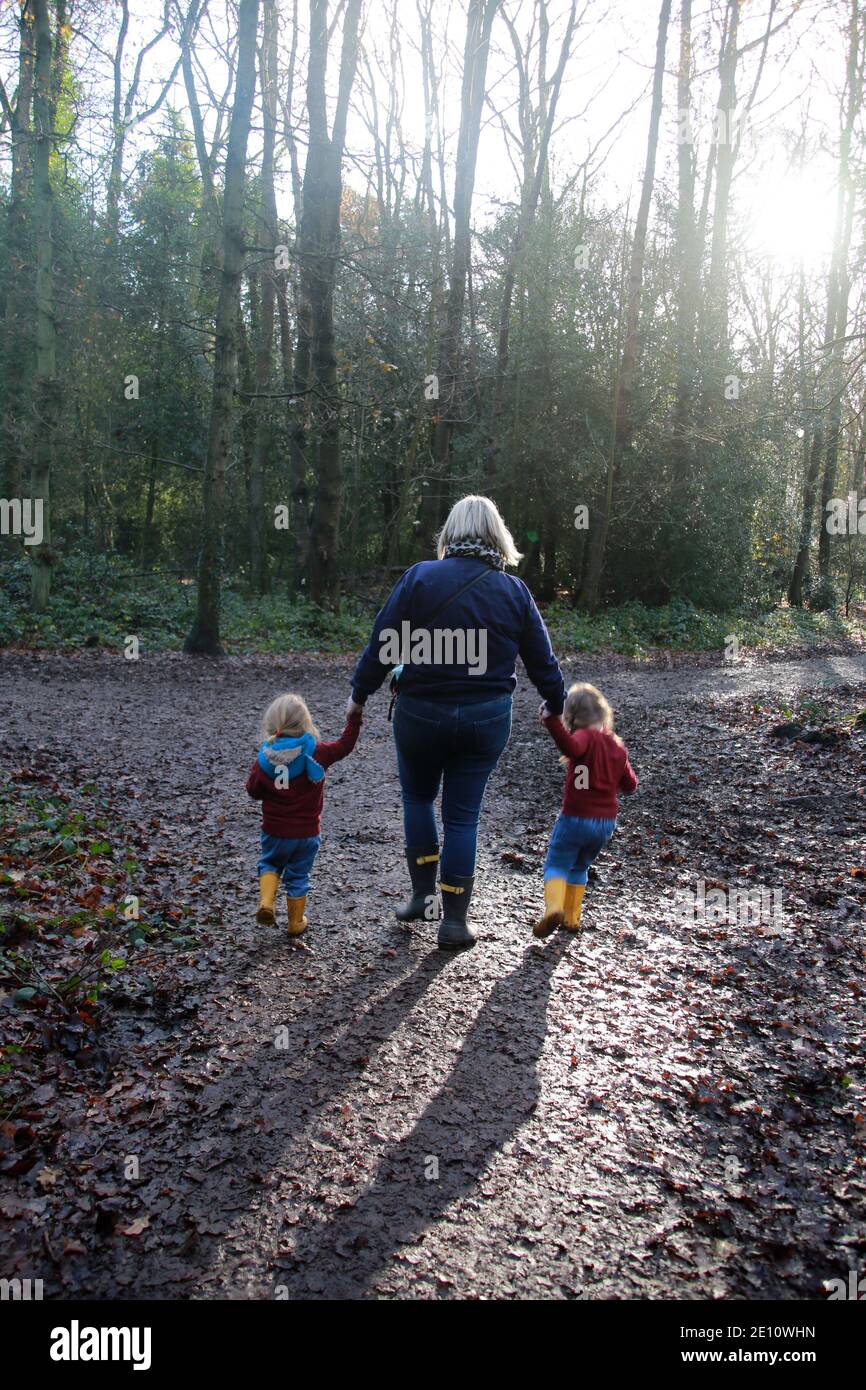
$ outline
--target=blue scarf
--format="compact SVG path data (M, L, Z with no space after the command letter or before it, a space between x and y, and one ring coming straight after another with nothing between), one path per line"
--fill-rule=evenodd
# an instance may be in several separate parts
M298 737L280 737L272 741L267 740L262 743L258 755L258 764L264 774L271 780L275 780L279 768L283 768L287 776L290 780L304 773L314 782L322 780L325 774L324 768L313 759L316 746L316 741L312 734L306 733Z

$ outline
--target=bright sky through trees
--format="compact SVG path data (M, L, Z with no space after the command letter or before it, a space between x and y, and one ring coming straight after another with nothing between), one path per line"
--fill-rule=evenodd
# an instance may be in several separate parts
M759 252L787 264L803 255L811 262L825 254L832 226L833 131L838 111L838 37L846 22L843 0L778 0L773 17L774 38L761 77L750 130L743 135L752 152L737 172L735 198L743 218L734 240L746 238ZM573 55L563 84L551 154L553 188L561 189L590 157L589 167L605 197L626 199L638 182L645 153L651 58L658 8L647 0L611 0L606 4L582 4ZM503 24L492 43L476 185L475 218L482 223L517 194L514 54ZM714 134L718 42L724 5L715 0L695 7L695 87L699 108L692 122L700 172ZM436 0L434 30L440 76L438 91L445 147L453 153L459 119L461 41L464 7L459 0ZM402 89L396 94L407 151L417 159L424 136L424 106L414 4L402 0L397 8L401 32ZM228 81L223 51L235 5L213 0L196 46L205 119L211 125L214 111L206 89L221 97ZM345 179L348 185L362 193L371 171L370 114L373 106L363 70L350 120ZM365 9L363 47L369 59L380 111L389 101L389 19L385 0L370 0ZM742 100L755 76L771 0L751 0L741 8L740 47L748 50L738 92ZM678 124L676 114L676 47L672 44L667 60L666 111L662 127L660 171L663 184L674 188ZM161 0L137 0L132 18L125 68L131 75L139 48L158 28ZM80 76L93 102L108 89L109 71L101 24L89 30L93 61ZM168 35L146 56L142 107L177 60L176 42ZM98 159L106 122L85 109L80 137ZM568 7L564 0L551 0L549 53L556 53ZM513 0L504 7L519 33L529 32L533 0ZM285 167L277 183L280 214L287 213L290 195ZM168 100L183 112L187 99L179 73ZM289 6L283 7L281 44L286 53L291 43ZM258 119L251 133L250 157L257 158L262 124ZM299 6L300 52L306 43L306 5ZM141 142L162 119L161 113L137 132ZM105 0L103 23L113 22L114 6ZM296 117L303 118L303 92L297 92ZM14 53L6 50L10 73Z
M828 507L862 481L866 444L864 392L864 0L104 0L33 0L53 63L28 90L27 6L0 10L0 168L7 253L0 300L7 384L0 392L9 496L33 467L34 389L57 410L38 448L60 468L59 527L104 526L104 543L191 568L196 542L189 523L200 500L209 544L194 556L213 603L204 646L218 649L219 568L266 593L274 573L297 591L335 603L347 577L426 553L459 488L488 492L509 509L546 600L565 592L589 612L605 601L739 603L748 595L812 604L814 549L823 602L855 586L860 551L821 523ZM53 560L49 533L36 551L45 609ZM273 506L285 511L285 538L271 536ZM36 102L55 104L47 135ZM46 500L48 470L33 493Z

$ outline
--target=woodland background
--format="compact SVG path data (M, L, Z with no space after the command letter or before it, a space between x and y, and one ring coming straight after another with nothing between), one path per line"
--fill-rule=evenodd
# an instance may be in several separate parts
M863 645L864 513L864 0L57 0L5 0L0 6L0 930L0 1265L5 1281L44 1280L44 1299L489 1298L823 1300L860 1278L866 1253L863 924L866 919L866 661ZM512 527L568 679L590 675L609 696L641 782L589 884L581 932L533 940L563 768L537 720L538 695L518 672L514 732L484 809L473 915L479 946L454 958L436 949L434 924L394 922L406 889L399 788L383 697L348 763L331 771L307 934L295 944L255 921L259 810L243 791L261 709L289 681L334 736L372 611L404 566L427 555L450 502L467 491L489 491ZM769 893L781 913L683 912L713 891ZM42 542L10 534L15 500L43 503ZM826 507L852 494L856 526L831 534Z
M664 0L660 5L532 0L368 0L9 0L0 13L0 328L3 497L44 499L46 523L41 545L3 536L0 643L123 643L126 633L213 654L229 643L352 646L400 568L426 555L452 500L470 490L494 495L526 556L520 569L572 648L596 641L721 643L728 632L797 632L850 619L863 592L866 535L827 531L827 502L865 492L863 27L861 0ZM476 190L496 143L505 176L481 203ZM631 100L610 118L609 84L626 70ZM623 35L611 66L594 62L599 33Z

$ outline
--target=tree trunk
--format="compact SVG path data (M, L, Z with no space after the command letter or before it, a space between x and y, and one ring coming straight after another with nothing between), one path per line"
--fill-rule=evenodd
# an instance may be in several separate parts
M821 444L821 431L819 427L814 428L811 439L806 429L807 384L805 320L806 292L804 268L801 261L799 276L798 311L798 355L801 405L804 432L803 445L803 502L800 535L797 553L788 591L788 599L791 606L802 607L805 581L807 577L813 520L815 495L820 464Z
M490 432L485 463L486 479L491 486L497 472L502 409L509 358L510 327L514 289L527 241L535 219L544 180L547 172L549 147L561 85L570 50L576 15L576 0L572 1L565 34L563 38L558 65L551 81L549 99L544 73L540 73L539 84L542 89L542 101L548 99L547 110L537 113L544 123L538 149L524 165L525 173L518 224L505 268L500 307L496 363L490 415ZM524 119L521 126L528 126L533 114L529 108L528 89L524 99ZM544 23L544 0L540 0L540 14ZM517 66L522 75L526 66L525 61ZM511 35L517 45L516 32Z
M431 545L435 530L444 518L447 499L446 471L458 403L459 371L459 344L471 251L471 212L492 25L500 0L470 0L464 53L460 127L456 160L454 203L454 231L444 325L439 340L436 372L439 394L438 407L432 431L432 482L425 495L421 513L421 537L426 549Z
M851 19L847 65L847 107L845 121L840 137L839 166L833 245L828 279L827 300L823 347L830 360L825 382L829 384L829 401L817 409L803 489L803 508L798 549L789 589L789 601L796 606L802 606L806 580L808 576L815 503L828 432L836 432L830 455L830 471L825 470L823 491L835 477L839 418L834 411L834 394L839 396L836 406L841 409L840 355L845 348L836 340L845 334L838 324L847 320L848 284L847 265L853 213L849 166L851 138L859 104L858 49L859 37L858 0L851 0ZM819 561L824 565L820 572L824 578L829 574L829 537L824 524L826 518L822 509L819 530ZM819 378L817 393L819 400L828 388ZM801 284L801 296L806 292Z
M681 130L678 146L677 261L679 276L676 355L676 388L673 423L673 446L675 485L682 487L689 472L690 449L689 440L695 369L694 338L699 292L699 259L694 201L695 189L695 163L693 146ZM691 0L682 0L678 81L678 105L679 121L690 120L691 106L691 73L692 63Z
M247 555L251 588L258 593L252 577L261 570L262 523L262 510L263 502L261 474L256 472L255 451L256 421L254 410L255 374L242 306L239 303L237 320L238 328L238 370L240 393L242 403L239 426L241 465L246 491L247 515ZM255 340L258 331L259 313L256 274L248 274L251 334Z
M297 353L293 349L285 278L280 278L277 286L283 390L286 396L287 429L289 445L289 493L291 501L291 528L293 555L291 583L294 593L300 592L306 575L309 551L309 522L307 476L307 424L310 398L304 393L293 398L291 392L305 392L309 378L309 350L301 357L301 324L299 319ZM308 334L304 334L304 341L308 344Z
M639 344L638 340L644 264L649 213L653 189L662 103L665 53L672 0L662 0L659 18L651 111L646 160L629 269L626 333L614 387L611 436L605 495L601 516L593 526L586 571L580 595L580 603L591 611L597 607L608 532L619 465L619 452L630 443L635 427L633 403Z
M243 207L245 164L255 85L256 36L259 0L239 0L239 40L235 96L230 123L223 199L221 280L215 327L214 373L209 432L203 489L202 536L198 570L197 609L184 649L189 653L219 655L222 651L220 629L221 574L226 466L231 445L233 408L237 377L237 317L244 256L243 231Z
M702 391L704 412L708 401L717 401L722 395L722 379L726 373L729 335L728 276L728 234L730 195L743 124L750 116L765 65L778 0L770 0L763 37L738 49L739 23L743 0L727 0L723 40L719 66L720 75L716 138L712 147L701 212L699 245L703 244L713 163L715 157L715 186L709 271L702 303L700 342L702 357ZM751 48L759 45L762 49L756 76L742 111L737 110L737 70L740 57Z
M327 0L310 0L310 47L307 89L309 121L309 144L303 184L300 245L301 267L301 298L297 366L302 367L308 349L311 396L310 424L314 435L317 485L312 517L311 592L315 602L337 602L339 591L338 549L341 497L340 439L340 407L334 329L334 284L340 245L340 209L342 193L342 165L349 101L357 68L360 0L348 0L343 17L343 35L337 104L332 132L328 133L325 77L328 42Z
M860 37L859 0L851 0L847 76L847 116L840 143L839 178L839 195L843 208L838 246L835 250L835 308L832 325L825 457L821 496L821 525L819 529L818 558L819 577L823 580L830 579L831 537L826 525L827 506L835 491L841 429L842 399L845 389L845 348L850 292L849 253L856 199L850 172L850 150L854 123L861 106L862 90L862 62L859 55Z
M259 311L255 353L255 399L250 403L255 423L250 494L251 586L254 592L262 594L269 589L269 578L264 507L264 479L271 452L272 432L272 404L268 397L272 380L275 312L276 247L278 243L278 229L274 182L277 105L277 48L278 12L276 0L264 0L263 29L260 64L263 122L263 145L261 177L261 202L257 240L261 262Z
M197 299L199 312L204 316L211 312L212 298L211 290L219 270L220 255L219 234L220 217L218 197L214 180L212 151L208 149L205 129L197 92L192 58L195 33L200 17L201 0L189 0L189 7L182 26L179 38L181 56L180 60L202 187L203 215L202 219L200 273Z
M727 271L727 243L728 213L735 158L733 126L736 103L736 74L739 53L737 46L741 0L729 0L726 17L727 39L723 50L720 67L719 105L717 110L716 181L713 214L711 248L706 300L706 326L705 341L708 351L724 365L728 334Z
M34 612L43 612L48 606L53 555L51 548L50 498L52 468L60 406L60 388L56 371L56 332L53 263L53 229L54 206L50 172L54 117L52 96L53 80L52 28L48 0L34 0L35 39L36 47L34 93L35 154L34 165L34 220L36 244L36 369L34 398L35 420L31 478L31 492L34 503L42 505L42 540L31 548L31 606ZM56 25L65 24L65 7L58 5Z
M155 437L151 447L151 456L149 468L144 521L139 550L139 567L141 571L146 571L152 567L154 549L153 538L153 528L155 508L155 496L159 449L158 438Z
M27 403L32 367L33 334L30 308L33 301L31 231L29 208L32 191L31 142L32 138L32 108L35 48L32 8L23 6L18 19L20 34L17 96L10 131L12 165L7 213L7 276L5 322L3 439L5 462L5 495L10 498L22 496L28 454L29 432L27 418Z

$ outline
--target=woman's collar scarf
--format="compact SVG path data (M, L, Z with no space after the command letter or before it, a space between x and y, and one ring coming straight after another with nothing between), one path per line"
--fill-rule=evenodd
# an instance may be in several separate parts
M505 560L499 551L493 547L486 546L479 541L466 541L450 544L446 547L443 558L465 557L478 559L493 568L503 571L505 567Z

